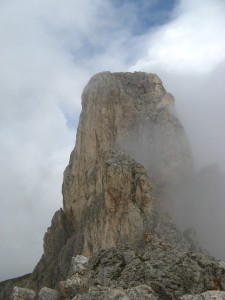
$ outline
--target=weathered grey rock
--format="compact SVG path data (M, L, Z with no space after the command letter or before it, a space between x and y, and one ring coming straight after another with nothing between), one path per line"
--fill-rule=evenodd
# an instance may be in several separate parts
M30 278L30 284L35 290L39 290L45 286L53 288L56 288L59 281L65 279L67 276L71 260L73 253L73 229L71 225L68 221L66 216L63 210L58 210L55 214L52 220L51 228L50 226L44 237L44 253L41 259L35 268Z
M14 287L12 292L11 299L12 300L35 300L36 294L33 290L25 288L15 287Z
M193 296L191 295L186 295L182 297L179 298L179 300L225 300L225 292L219 291L208 291L198 295Z
M88 280L87 277L81 276L77 273L70 278L60 282L59 285L59 291L61 299L71 299L77 295L78 294L83 294L87 292L89 288L88 284L87 283Z
M87 294L83 295L78 295L72 299L75 300L92 300L96 299L103 300L109 299L110 300L118 299L119 300L129 300L128 296L127 296L122 288L116 288L102 287L98 286L100 287L91 287Z
M81 275L85 272L87 263L88 263L89 259L87 257L80 255L75 256L77 257L72 257L69 271L68 276L69 277L77 273Z
M148 286L144 285L139 285L141 286L138 286L131 288L126 291L126 295L127 294L129 298L127 299L133 300L140 299L153 300L157 300L158 298L155 294L152 288Z
M98 286L112 289L120 287L125 290L143 285L150 287L154 290L154 295L160 299L171 300L177 299L185 294L198 294L211 289L217 289L224 290L225 270L223 264L208 256L199 248L193 246L193 242L183 234L177 230L171 218L167 214L151 233L151 238L143 239L141 244L136 249L127 247L116 247L101 251L90 259L85 276L85 289ZM84 297L80 299L89 299L90 294L90 290L87 292L83 291Z
M59 293L57 291L50 288L45 287L41 289L38 295L38 299L36 300L59 300Z
M16 286L25 287L29 287L29 280L30 274L28 274L26 275L11 279L1 282L0 283L0 299L2 300L6 300L10 299L10 298L12 294L13 288Z
M141 285L136 287L125 290L121 288L112 288L100 286L90 288L87 294L83 295L77 295L77 296L72 299L74 300L92 300L96 299L103 300L132 300L141 299L152 300L156 300L159 298L154 295L154 291L149 287L145 285Z
M174 300L185 295L199 295L205 291L212 289L225 290L225 267L224 263L206 255L197 244L196 235L193 229L187 230L183 235L175 226L171 217L167 214L159 220L154 230L145 235L136 247L132 246L114 247L106 250L102 250L92 257L85 266L85 270L79 274L77 273L65 281L60 282L60 294L63 299L103 299L157 299Z

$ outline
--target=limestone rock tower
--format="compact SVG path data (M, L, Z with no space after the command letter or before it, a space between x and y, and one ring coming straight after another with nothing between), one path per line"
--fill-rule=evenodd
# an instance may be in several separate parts
M148 233L153 231L157 220L158 198L163 197L163 191L169 186L178 185L193 174L192 159L188 141L183 128L176 115L173 96L166 91L157 75L140 72L130 73L118 73L104 72L93 76L84 89L82 96L82 107L76 139L76 145L71 154L70 161L64 173L63 190L63 210L57 212L54 217L44 239L44 253L32 276L39 286L43 285L54 286L60 278L58 274L65 275L72 255L82 254L89 256L101 249L105 249L113 246L139 243Z

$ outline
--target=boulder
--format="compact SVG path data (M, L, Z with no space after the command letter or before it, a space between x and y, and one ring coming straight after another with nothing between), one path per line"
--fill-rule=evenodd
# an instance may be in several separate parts
M26 288L14 287L12 292L11 299L12 300L35 300L36 298L36 294L33 290Z
M208 291L198 295L193 296L191 295L184 295L184 296L179 298L179 300L225 300L225 292L221 291Z
M59 295L57 291L50 288L44 287L40 290L40 291L38 295L38 299L36 300L60 300Z

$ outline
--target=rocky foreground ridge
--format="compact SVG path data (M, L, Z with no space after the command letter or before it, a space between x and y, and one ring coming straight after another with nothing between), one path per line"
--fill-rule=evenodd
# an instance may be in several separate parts
M71 154L70 161L64 173L63 190L63 209L56 212L44 238L44 254L32 274L22 279L0 283L0 299L17 299L153 299L195 299L225 299L225 263L212 258L199 246L195 231L191 228L182 233L177 228L167 211L179 204L179 200L185 197L195 175L190 147L184 130L176 114L173 96L166 91L157 75L138 72L132 73L117 73L103 72L92 77L82 93L82 111L80 117L75 148Z

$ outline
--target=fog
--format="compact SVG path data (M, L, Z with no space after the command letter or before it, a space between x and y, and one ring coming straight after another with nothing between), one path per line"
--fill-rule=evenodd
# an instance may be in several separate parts
M200 246L204 247L211 254L221 259L225 259L225 236L224 232L225 226L225 186L224 165L225 154L224 123L224 102L225 88L222 80L224 72L223 63L211 73L203 77L193 76L186 74L178 76L172 73L164 74L164 81L168 91L170 86L176 96L175 101L175 108L172 100L165 104L159 97L158 102L149 95L147 106L145 97L141 98L144 92L140 87L138 100L140 118L136 120L132 129L119 146L133 158L144 165L153 184L154 190L162 212L169 212L173 217L178 228L183 231L191 227L195 229L199 238ZM212 90L212 82L216 88ZM143 100L143 108L139 107ZM184 124L184 130L181 125Z
M220 35L223 21L220 17L220 12L225 10L225 3L221 1L181 1L174 12L176 16L171 22L160 28L147 40L148 49L130 70L142 70L147 71L152 70L160 76L166 89L174 95L176 108L180 120L184 127L191 146L195 169L195 174L191 183L187 182L185 188L181 188L182 197L179 190L168 205L168 209L172 214L179 227L184 230L187 226L195 227L201 244L213 255L221 259L225 259L224 251L225 247L225 218L224 214L225 208L224 174L225 170L225 89L224 81L225 75L225 58L221 51L225 47Z
M224 232L225 226L225 178L224 174L225 166L225 125L224 121L225 111L225 103L224 101L225 89L223 82L225 66L222 64L209 75L202 77L188 75L178 76L174 74L168 74L164 72L164 81L167 90L175 95L175 103L176 115L183 125L187 141L184 135L181 136L178 131L173 135L167 134L170 139L170 144L164 154L160 150L163 146L163 141L162 130L165 134L166 129L162 129L161 124L155 125L154 129L147 127L137 134L132 139L126 148L131 155L145 166L148 171L150 177L152 176L156 183L162 183L163 179L159 174L159 170L162 166L160 162L170 155L170 147L174 148L173 151L184 153L187 146L186 141L190 144L190 149L194 164L193 174L185 180L181 181L178 186L174 184L173 172L172 168L170 176L171 184L160 191L155 192L163 194L161 206L163 211L168 211L173 217L178 227L182 231L192 226L196 230L199 240L200 245L209 251L212 256L225 260L225 236ZM163 168L166 173L166 168L170 168L170 163L167 162ZM175 161L184 158L176 156L172 158ZM182 166L188 168L187 164L192 164L191 160Z
M225 260L225 236L224 232L225 226L225 178L224 174L225 170L225 124L224 120L225 114L225 87L223 83L225 76L225 64L223 60L213 71L203 76L186 74L180 77L176 76L174 81L173 76L165 76L165 84L170 91L175 94L176 102L176 107L179 117L184 127L191 145L192 152L196 174L195 182L190 188L190 193L183 198L181 209L178 214L175 206L171 207L175 218L179 224L180 228L190 226L196 229L200 243L204 247L213 255L221 259ZM176 82L176 87L173 83Z
M216 144L204 150L201 146L201 142L205 142L203 137L195 146L194 151L191 146L192 136L191 128L193 124L188 122L188 116L186 116L186 126L190 131L189 138L184 131L178 128L179 122L174 120L174 126L171 130L170 120L165 119L169 116L160 109L158 113L158 121L149 119L142 117L144 119L139 121L125 140L120 145L121 149L127 153L135 160L144 165L152 182L155 196L158 200L161 214L168 212L173 218L175 223L180 230L184 231L189 228L195 229L197 234L200 246L217 258L225 260L225 236L224 232L225 226L225 176L223 172L223 166L213 162L213 148L219 144ZM207 130L211 125L202 123L204 119L194 120L196 128L202 124L201 133L207 135ZM193 136L198 137L198 132L193 132ZM224 157L222 155L218 158L222 161ZM211 120L216 127L216 120ZM210 164L204 165L207 160ZM208 116L211 116L208 110ZM168 111L171 111L168 106Z

